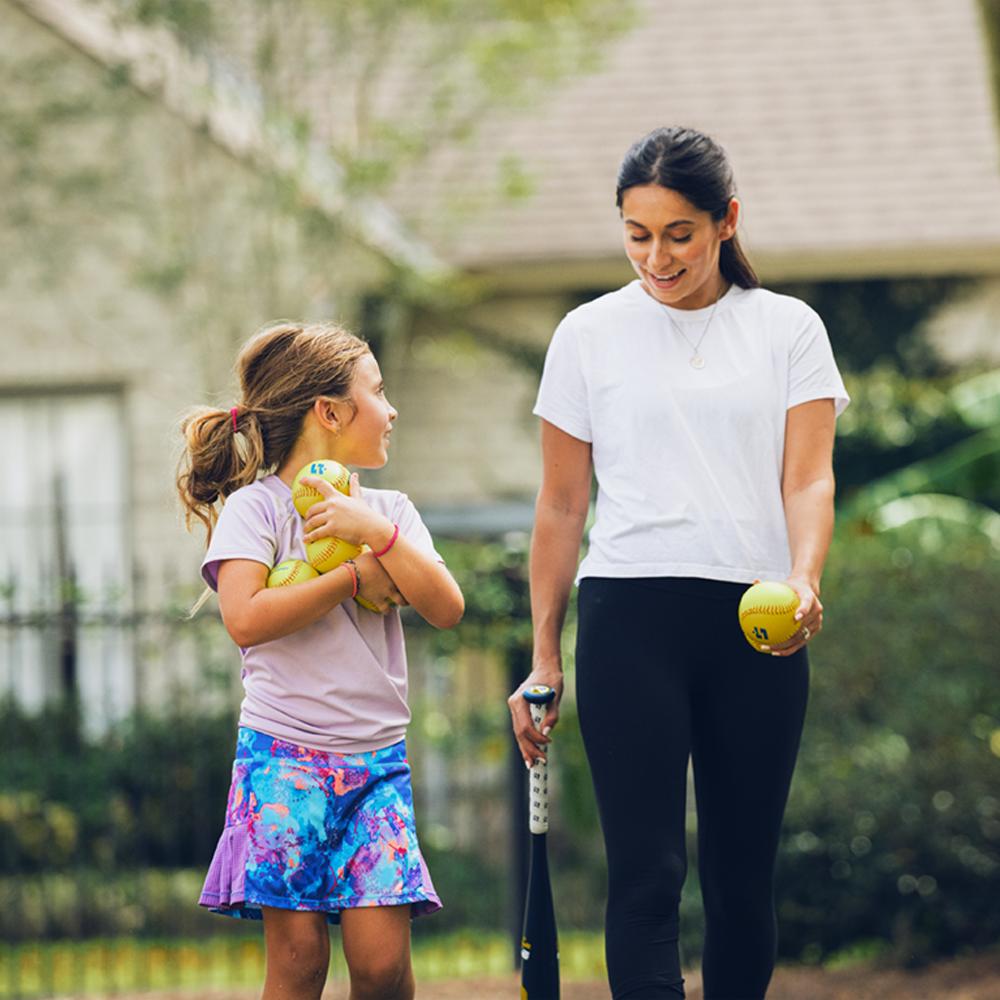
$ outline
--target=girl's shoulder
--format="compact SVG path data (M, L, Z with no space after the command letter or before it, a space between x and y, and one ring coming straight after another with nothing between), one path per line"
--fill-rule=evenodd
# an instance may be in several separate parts
M220 517L238 517L242 520L257 520L274 527L284 520L290 513L295 513L290 490L276 475L272 474L237 489L226 498Z

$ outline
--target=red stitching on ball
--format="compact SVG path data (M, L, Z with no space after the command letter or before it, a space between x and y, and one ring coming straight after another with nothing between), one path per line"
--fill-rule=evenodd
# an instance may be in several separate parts
M797 606L794 602L785 606L769 605L751 607L744 610L740 615L741 619L751 614L783 614L793 610Z
M334 553L337 546L336 540L330 538L317 540L320 541L326 541L326 546L313 556L319 561Z

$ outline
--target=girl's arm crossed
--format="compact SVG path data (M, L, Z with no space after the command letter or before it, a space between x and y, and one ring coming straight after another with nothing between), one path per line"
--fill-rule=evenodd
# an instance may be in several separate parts
M352 597L353 580L347 567L340 567L315 579L298 583L291 587L267 588L266 582L269 570L264 564L249 560L231 559L220 563L218 571L218 596L223 621L232 639L243 648L271 641L291 634L317 621L338 604Z

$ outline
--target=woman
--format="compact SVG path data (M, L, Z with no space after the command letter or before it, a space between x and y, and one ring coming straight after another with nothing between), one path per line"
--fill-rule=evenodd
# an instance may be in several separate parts
M678 908L685 871L686 770L693 761L698 815L698 864L706 917L703 963L705 1000L764 998L777 951L772 871L806 706L808 679L807 645L821 630L820 578L832 531L834 484L832 461L835 417L849 403L821 320L806 304L762 289L735 235L741 210L724 150L697 130L665 127L633 144L619 170L617 191L626 251L638 280L569 312L551 340L535 411L542 420L543 474L531 547L531 593L535 645L532 673L509 700L516 739L526 763L543 756L558 715L558 697L537 731L520 694L526 685L547 684L562 692L560 637L589 503L592 473L599 488L587 555L578 571L577 697L580 723L593 777L608 861L606 952L613 997L634 999L684 996L678 949ZM792 639L762 655L744 641L736 608L747 585L759 578L784 580L798 593L800 629Z

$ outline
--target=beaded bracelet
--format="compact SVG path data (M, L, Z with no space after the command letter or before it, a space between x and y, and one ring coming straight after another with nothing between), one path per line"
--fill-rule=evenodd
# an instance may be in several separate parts
M351 576L352 580L352 598L356 597L359 591L360 583L360 574L353 560L347 560L342 565L347 569Z
M393 523L394 531L387 545L382 550L371 553L377 558L379 558L386 554L393 546L397 540L399 533L399 528L398 523Z

